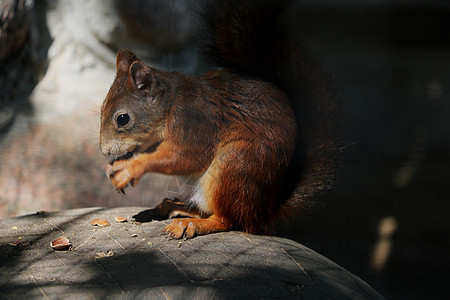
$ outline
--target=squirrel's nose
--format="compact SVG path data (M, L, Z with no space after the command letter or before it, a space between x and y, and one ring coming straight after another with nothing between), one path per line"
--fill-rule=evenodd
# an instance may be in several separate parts
M100 150L105 157L109 157L111 154L111 147L108 147L110 146L103 144L105 143L100 142L99 146Z
M102 138L103 135L101 131L99 139L99 146L100 150L105 157L109 157L111 155L111 151L112 147L111 148L111 143L106 143L104 138Z

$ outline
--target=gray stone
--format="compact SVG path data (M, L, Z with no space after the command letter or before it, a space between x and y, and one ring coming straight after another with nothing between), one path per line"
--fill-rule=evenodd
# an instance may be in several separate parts
M379 294L359 278L312 250L294 241L275 237L250 235L239 232L228 232L196 237L189 240L171 240L160 234L170 221L151 221L152 210L139 207L110 208L88 208L49 213L39 213L0 221L0 297L15 299L37 298L54 299L106 298L199 299L254 299L275 298L356 299L364 298L381 299ZM60 236L66 236L72 244L71 251L55 251L50 246L50 242ZM99 217L110 222L110 226L100 227L91 225L91 221ZM116 223L115 216L128 218L127 223ZM145 216L145 222L136 222L133 218L134 214L138 220ZM9 245L20 240L19 246Z

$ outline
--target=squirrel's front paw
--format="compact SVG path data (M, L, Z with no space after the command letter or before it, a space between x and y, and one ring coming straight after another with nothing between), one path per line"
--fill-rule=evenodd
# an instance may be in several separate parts
M111 180L114 187L120 192L124 193L124 189L130 184L132 186L136 186L140 178L143 175L144 171L139 163L132 159L122 160L116 161L111 165L106 166L106 174Z

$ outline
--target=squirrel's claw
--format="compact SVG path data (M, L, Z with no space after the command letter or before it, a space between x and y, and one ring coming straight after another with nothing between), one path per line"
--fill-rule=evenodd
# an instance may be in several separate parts
M184 240L194 237L196 234L196 228L195 224L191 221L193 219L175 219L174 221L165 228L166 237L170 239L186 239Z
M106 175L111 181L116 190L121 193L125 194L124 190L129 184L133 187L137 185L141 176L144 172L139 164L135 164L133 160L119 160L121 161L116 161L112 164L107 165L105 171Z
M108 164L105 171L106 177L111 179L112 175L113 177L116 172L113 168L114 167L110 164Z

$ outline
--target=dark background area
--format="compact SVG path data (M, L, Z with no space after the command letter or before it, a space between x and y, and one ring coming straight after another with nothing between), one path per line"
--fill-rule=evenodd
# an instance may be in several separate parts
M338 96L343 103L349 143L334 189L322 195L323 207L315 210L308 220L295 222L282 234L305 244L359 275L389 299L441 299L450 297L447 286L450 279L450 202L448 172L450 157L450 34L450 9L447 1L393 1L389 3L354 1L342 2L338 4L329 2L299 5L301 32L314 54L322 60L325 69L333 74ZM377 261L377 255L385 258Z
M355 1L307 0L299 2L285 13L292 33L301 38L313 56L322 62L323 69L333 77L337 96L342 103L347 145L334 187L317 198L318 206L306 217L299 217L276 230L275 234L293 239L326 256L366 281L386 297L395 299L450 298L447 283L450 279L450 209L447 170L450 165L450 21L450 2L435 0ZM127 191L127 198L114 192L104 174L104 160L98 149L98 121L100 104L113 79L115 52L120 48L129 47L151 65L170 70L175 69L195 74L206 68L194 54L195 23L192 14L196 1L130 0L127 8L119 1L36 1L24 15L19 15L19 25L27 29L15 37L26 45L18 48L7 47L1 38L0 65L0 173L0 218L39 211L94 206L155 206L163 197L182 193L179 182L161 177L149 176L135 189ZM122 20L108 27L112 20Z

